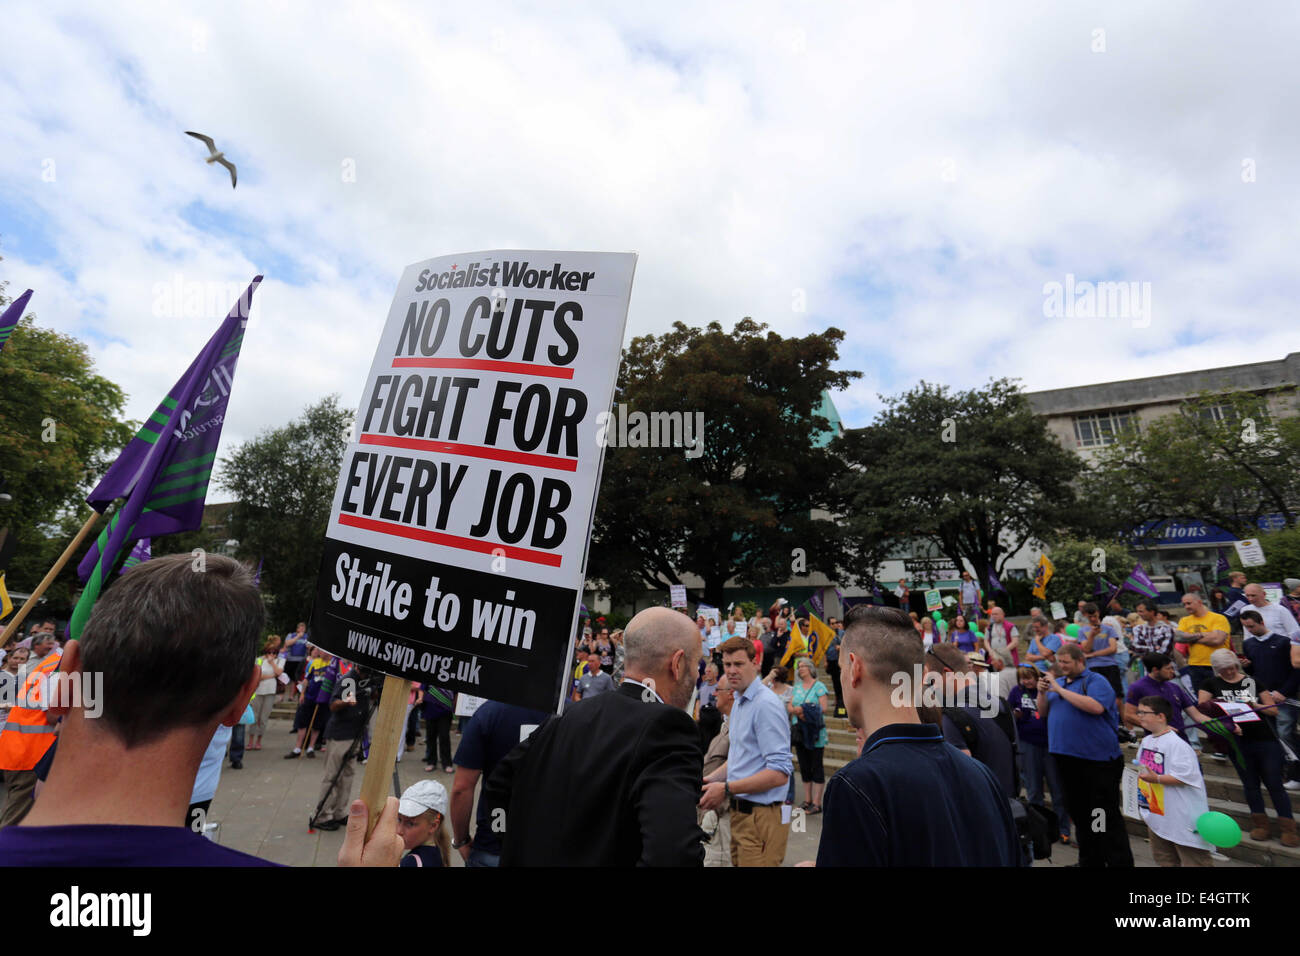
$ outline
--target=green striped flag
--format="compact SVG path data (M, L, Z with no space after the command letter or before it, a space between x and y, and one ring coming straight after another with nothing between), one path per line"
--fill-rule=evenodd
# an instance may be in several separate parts
M151 415L86 500L101 513L116 499L125 499L77 569L86 584L70 622L70 637L78 638L97 597L115 569L126 560L136 541L200 528L203 509L253 294L263 277L257 276L193 363Z

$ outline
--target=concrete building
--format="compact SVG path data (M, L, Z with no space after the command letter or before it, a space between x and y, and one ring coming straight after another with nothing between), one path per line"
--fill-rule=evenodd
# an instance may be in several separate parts
M1140 430L1161 416L1179 413L1185 401L1205 394L1246 392L1260 395L1267 417L1274 418L1298 414L1297 388L1300 384L1300 352L1277 360L1145 378L1028 393L1029 402L1061 444L1089 461L1103 448L1114 443L1124 430L1134 428ZM1165 576L1170 582L1155 581L1162 590L1186 590L1190 584L1210 585L1216 580L1215 567L1220 549L1232 550L1233 534L1188 515L1186 519L1168 524L1151 545L1132 549L1152 577ZM1219 419L1235 413L1227 404L1211 406L1205 413ZM1261 530L1269 530L1272 525L1267 521L1261 523Z
M1141 427L1158 417L1178 411L1184 401L1206 393L1253 392L1264 396L1270 417L1296 414L1296 388L1300 383L1300 353L1292 353L1279 360L1138 379L1026 393L1031 404L1063 446L1090 460L1097 450L1113 443L1124 428Z

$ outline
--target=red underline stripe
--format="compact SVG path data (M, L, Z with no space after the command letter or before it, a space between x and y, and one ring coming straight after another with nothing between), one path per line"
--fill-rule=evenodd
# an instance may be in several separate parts
M577 460L563 457L537 454L434 440L409 438L365 433L359 439L360 443L395 447L413 450L481 458L518 464L576 472Z
M463 369L504 372L565 379L573 379L574 369L530 363L461 358L418 358L395 358L392 363L393 369L405 367Z
M562 559L560 555L486 541L468 538L425 529L416 528L349 514L339 514L338 523L392 536L400 536L452 548L486 554L499 550L507 557L553 567L560 567Z

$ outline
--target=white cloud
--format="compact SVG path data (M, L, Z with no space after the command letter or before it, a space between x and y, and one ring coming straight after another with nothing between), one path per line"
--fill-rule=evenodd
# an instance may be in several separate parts
M847 425L868 421L879 391L898 392L922 377L964 388L1006 374L1043 389L1279 357L1300 347L1291 264L1300 150L1283 90L1296 88L1293 7L1271 4L1248 18L1214 6L1100 4L1087 10L1030 4L802 8L772 4L606 8L480 4L469 17L451 7L382 3L345 8L252 4L127 6L9 5L4 20L10 43L0 64L0 115L6 116L0 209L21 218L0 224L1 277L38 291L31 305L44 323L90 340L101 370L129 390L131 417L144 418L215 327L215 320L153 315L154 287L180 273L187 281L242 282L264 269L262 321L246 341L224 444L228 448L332 391L355 403L400 267L428 255L501 247L632 249L641 254L627 336L750 315L789 335L836 325L848 333L842 364L867 374L838 400ZM1043 317L1042 284L1065 276L1152 282L1152 324ZM241 168L236 191L183 130L207 131ZM1242 159L1256 161L1257 182L1241 182ZM1090 51L1096 27L1106 29L1106 53ZM808 312L793 310L794 290L806 292ZM42 180L44 159L56 162L55 182Z

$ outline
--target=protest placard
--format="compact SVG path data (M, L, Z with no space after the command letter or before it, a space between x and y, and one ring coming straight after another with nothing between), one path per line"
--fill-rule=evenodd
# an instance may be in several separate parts
M940 609L943 605L941 592L937 589L929 589L924 592L925 596L927 610L932 611Z
M455 703L454 714L457 717L472 717L479 707L486 702L485 698L478 697L471 695L462 693L457 695Z
M1266 563L1262 547L1258 539L1242 539L1233 543L1243 567L1249 567L1260 566Z
M1125 768L1122 775L1121 791L1122 797L1122 813L1125 817L1136 820L1142 820L1139 802L1139 782L1138 770L1131 768Z
M674 584L670 586L671 607L676 608L683 608L687 607L687 594L685 585Z
M556 710L565 696L603 450L599 418L612 404L636 255L610 253L495 251L442 257L413 264L404 270L365 383L351 440L346 449L327 529L312 621L313 642L336 655L402 678L437 683L459 692L538 709Z

